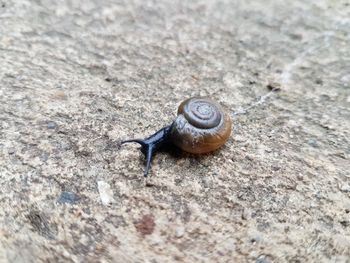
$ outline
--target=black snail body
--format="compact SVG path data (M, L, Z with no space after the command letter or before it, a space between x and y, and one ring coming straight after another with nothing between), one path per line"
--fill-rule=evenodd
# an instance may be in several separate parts
M230 136L232 123L229 115L225 114L220 105L211 99L205 98L196 97L185 100L181 103L178 109L178 116L172 124L161 129L146 139L134 139L122 141L122 144L131 142L135 142L141 144L141 151L146 155L146 166L144 174L145 178L147 176L150 166L152 157L158 149L167 144L173 144L187 152L197 154L205 153L216 150L224 144Z

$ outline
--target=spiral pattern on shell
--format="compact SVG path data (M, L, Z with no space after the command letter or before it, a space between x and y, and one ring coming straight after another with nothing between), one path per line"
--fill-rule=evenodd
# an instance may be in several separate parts
M229 115L225 114L223 110L219 104L211 99L195 97L186 100L179 105L178 112L178 116L172 125L171 138L173 143L183 150L192 153L206 153L217 149L225 143L229 137L231 132L231 120Z

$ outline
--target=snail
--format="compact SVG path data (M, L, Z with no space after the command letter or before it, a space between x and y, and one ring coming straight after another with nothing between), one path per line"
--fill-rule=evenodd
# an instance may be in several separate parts
M230 116L224 112L221 106L216 102L208 98L194 97L182 102L178 108L177 116L172 124L161 129L145 139L133 139L122 141L121 144L134 142L140 144L142 153L146 156L146 163L144 176L147 177L153 155L158 150L162 147L168 144L173 144L184 151L195 154L201 154L216 150L224 144L230 136L232 123Z

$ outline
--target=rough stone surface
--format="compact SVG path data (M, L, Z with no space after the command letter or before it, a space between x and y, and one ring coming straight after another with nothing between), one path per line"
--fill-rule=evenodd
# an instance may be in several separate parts
M347 262L350 256L350 91L350 4L348 0L305 0L226 1L62 0L0 0L0 262L324 262ZM184 99L195 95L208 96L218 100L234 119L233 135L225 146L217 152L198 157L176 151L172 154L161 153L156 156L147 184L142 176L144 158L135 145L119 146L121 139L146 136L174 120L177 105ZM102 202L98 186L100 180L108 186L108 201Z

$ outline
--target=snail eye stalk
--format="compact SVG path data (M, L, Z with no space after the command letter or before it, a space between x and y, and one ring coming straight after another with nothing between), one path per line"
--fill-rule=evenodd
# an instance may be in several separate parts
M146 159L146 163L145 167L144 176L147 177L151 165L152 157L154 156L155 152L159 150L160 148L169 143L169 138L171 129L171 125L166 127L165 127L155 133L147 138L142 140L143 139L133 139L122 141L121 144L129 143L133 143L133 142L137 143L141 145L141 152L145 155Z

